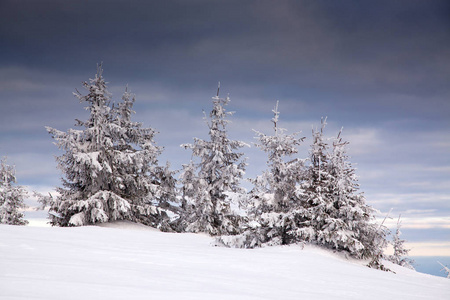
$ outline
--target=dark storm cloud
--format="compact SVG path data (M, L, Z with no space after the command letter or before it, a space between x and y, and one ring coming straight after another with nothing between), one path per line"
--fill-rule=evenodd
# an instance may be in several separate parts
M236 25L226 20L233 2L218 6L209 1L192 2L180 1L157 2L141 1L100 1L76 2L48 1L30 2L12 1L3 3L2 30L2 37L11 48L6 54L20 64L20 60L48 68L65 68L78 66L77 60L107 60L113 58L118 66L128 64L142 70L151 65L150 71L162 72L162 64L172 65L181 70L180 62L189 60L193 54L189 52L189 47L205 37L213 34L224 36L237 30ZM245 26L245 19L240 19L238 26ZM177 55L172 56L176 51Z
M114 75L142 77L143 73L147 79L174 80L190 84L202 82L213 75L215 82L219 79L234 82L244 81L248 84L257 82L268 83L288 90L298 85L312 92L322 88L362 95L368 92L377 93L380 88L397 93L423 93L446 89L444 78L449 78L449 4L436 1L361 1L355 2L317 1L118 1L2 1L1 38L7 46L2 57L3 62L64 70L92 68L93 63L104 60Z
M96 63L104 61L107 80L123 87L128 82L144 105L152 100L150 88L155 88L162 93L172 92L173 96L163 100L176 105L192 102L198 90L213 89L216 82L222 80L234 99L233 103L242 115L269 113L275 99L279 98L287 109L283 115L287 120L319 118L324 114L344 126L379 126L388 131L389 122L408 121L408 126L397 126L396 131L439 129L450 124L450 86L450 5L447 1L180 1L0 1L0 40L2 44L0 58L1 102L14 101L12 105L30 108L38 102L43 112L73 101L70 93L84 80L92 76ZM210 96L206 93L201 95L206 101ZM27 120L32 121L31 112Z

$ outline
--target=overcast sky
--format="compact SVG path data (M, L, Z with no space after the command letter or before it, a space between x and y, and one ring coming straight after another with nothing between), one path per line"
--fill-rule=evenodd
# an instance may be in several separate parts
M345 139L349 140L351 160L357 167L361 185L370 205L385 213L391 209L394 218L402 213L404 238L414 243L413 254L436 253L450 256L450 1L213 1L209 0L177 1L15 1L1 0L0 8L0 156L7 155L9 164L16 164L18 183L40 191L48 191L61 184L53 155L60 154L43 126L66 130L74 127L75 119L87 117L83 107L72 94L86 80L94 77L97 63L103 62L104 74L114 99L119 100L127 84L136 97L134 120L159 131L155 141L166 148L159 162L170 161L174 170L190 160L190 153L180 148L179 144L192 142L193 137L206 138L207 128L202 119L202 110L208 111L220 80L222 96L229 94L232 99L228 109L236 112L229 127L229 137L251 143L255 140L252 129L270 133L272 113L276 100L280 101L280 125L290 132L301 131L307 138L301 149L301 158L307 157L312 126L319 126L321 116L328 117L327 136L333 137L343 125ZM265 168L266 157L254 147L246 150L249 161L247 176L254 177Z

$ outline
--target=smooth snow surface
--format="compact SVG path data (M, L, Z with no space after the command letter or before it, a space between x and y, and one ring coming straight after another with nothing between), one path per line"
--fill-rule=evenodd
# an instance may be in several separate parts
M271 247L249 250L211 247L212 238L199 234L183 234L163 233L148 227L121 222L101 227L95 226L71 228L58 228L0 225L0 299L189 299L313 299L317 300L332 299L450 299L450 280L420 273L388 264L389 268L394 268L397 274L370 269L353 260L347 260L339 255L307 245L302 251L301 246Z

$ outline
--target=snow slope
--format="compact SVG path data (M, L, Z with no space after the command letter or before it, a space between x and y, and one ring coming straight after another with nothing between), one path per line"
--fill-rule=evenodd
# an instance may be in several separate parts
M450 280L421 273L390 265L398 274L382 272L362 266L360 262L346 259L337 254L310 246L303 249L299 246L273 247L249 250L212 247L212 238L199 234L183 234L163 233L148 227L122 222L101 227L95 226L71 228L58 228L0 225L0 299L179 299L397 299L450 299Z

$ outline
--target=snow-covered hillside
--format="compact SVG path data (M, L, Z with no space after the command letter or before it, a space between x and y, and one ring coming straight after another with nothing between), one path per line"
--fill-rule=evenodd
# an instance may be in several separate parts
M357 261L346 259L339 255L309 245L303 249L299 246L271 247L249 250L212 247L212 238L199 234L179 234L165 233L143 226L123 222L96 227L57 228L0 225L0 299L179 299L346 299L450 299L450 280L420 273L388 264L397 274L389 273L367 268Z

